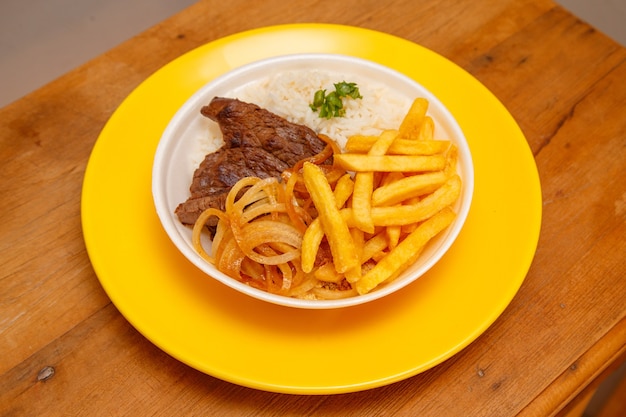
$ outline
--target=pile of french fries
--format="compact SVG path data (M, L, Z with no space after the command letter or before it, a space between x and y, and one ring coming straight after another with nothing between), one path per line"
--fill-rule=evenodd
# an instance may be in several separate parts
M305 231L301 248L301 262L304 273L313 273L320 281L338 283L345 279L358 294L366 294L381 284L393 280L417 260L427 243L452 223L456 215L452 208L461 193L461 180L456 170L457 160L457 148L448 140L434 139L434 121L427 113L429 102L423 98L416 98L398 129L385 131L378 136L353 136L348 139L344 153L334 155L334 163L354 175L347 173L332 187L320 167L307 161L303 167L304 183L316 208L318 215ZM315 264L320 245L325 236L334 262L319 266Z

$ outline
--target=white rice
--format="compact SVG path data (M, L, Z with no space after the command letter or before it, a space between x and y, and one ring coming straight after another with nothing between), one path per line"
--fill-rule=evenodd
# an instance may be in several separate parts
M392 91L383 84L371 79L319 70L302 70L280 73L245 85L229 93L226 97L237 98L243 101L256 104L294 123L306 125L317 133L325 134L336 141L344 149L348 137L356 134L369 135L377 135L386 129L397 129L411 104L411 100L398 92ZM344 117L335 117L331 119L319 118L319 112L315 112L309 107L317 90L325 89L327 94L335 89L334 84L342 81L357 83L362 99L343 98L343 104L346 112Z

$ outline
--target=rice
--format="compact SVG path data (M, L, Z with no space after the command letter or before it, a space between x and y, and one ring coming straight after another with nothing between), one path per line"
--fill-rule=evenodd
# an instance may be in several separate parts
M231 92L227 96L258 105L294 123L306 125L317 133L327 135L344 148L348 137L356 134L367 135L377 135L386 129L397 129L411 104L410 99L396 92L391 91L383 84L371 79L319 70L301 70L280 73L245 85ZM343 103L346 110L345 116L330 119L320 118L318 112L314 112L309 106L316 91L324 88L328 93L335 90L334 84L343 81L356 83L363 99L344 98Z

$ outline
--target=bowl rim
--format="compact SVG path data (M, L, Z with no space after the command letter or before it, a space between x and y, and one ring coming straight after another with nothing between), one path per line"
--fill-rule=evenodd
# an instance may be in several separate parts
M170 119L159 140L153 160L152 177L152 193L154 205L161 224L169 238L186 259L208 276L237 291L257 299L282 306L306 309L333 309L359 305L379 299L400 290L418 279L439 262L457 238L468 216L474 191L474 169L470 149L462 129L452 114L436 96L417 81L396 70L367 59L334 53L294 53L265 58L242 65L214 78L205 84L189 97ZM295 298L271 293L252 287L226 275L200 256L180 235L177 216L170 210L163 185L165 173L169 171L167 154L171 151L171 138L181 125L185 116L197 108L198 101L207 96L210 92L239 78L271 66L307 62L312 60L327 60L355 66L386 75L419 90L429 102L429 111L434 108L443 116L454 134L451 140L456 144L459 151L459 162L462 166L462 189L455 220L444 232L445 237L433 255L410 277L399 277L388 283L365 294L336 300L315 300Z

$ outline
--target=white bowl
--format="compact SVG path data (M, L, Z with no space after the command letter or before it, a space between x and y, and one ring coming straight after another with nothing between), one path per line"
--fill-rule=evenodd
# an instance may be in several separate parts
M474 175L471 154L463 133L452 115L435 96L418 83L398 72L373 62L348 56L329 54L296 54L276 57L255 62L233 70L207 84L198 91L179 109L163 133L156 152L153 166L152 191L157 213L168 236L185 257L209 276L236 290L258 299L281 305L311 309L327 309L357 305L375 300L397 291L419 278L441 259L457 237L466 219L472 199ZM219 134L219 128L200 113L200 108L209 103L214 96L237 97L245 86L269 75L289 71L311 71L320 69L341 75L343 79L334 81L357 82L363 95L365 86L369 83L381 85L388 89L389 96L397 96L409 104L417 97L425 97L429 102L428 114L435 120L436 139L450 139L458 148L459 158L458 171L463 183L461 195L454 208L457 216L453 224L430 242L416 262L392 282L385 284L366 294L339 300L305 300L272 294L246 285L222 273L196 253L191 242L191 229L180 222L173 210L188 198L193 172L206 153L220 147L219 143L206 147L207 135Z

